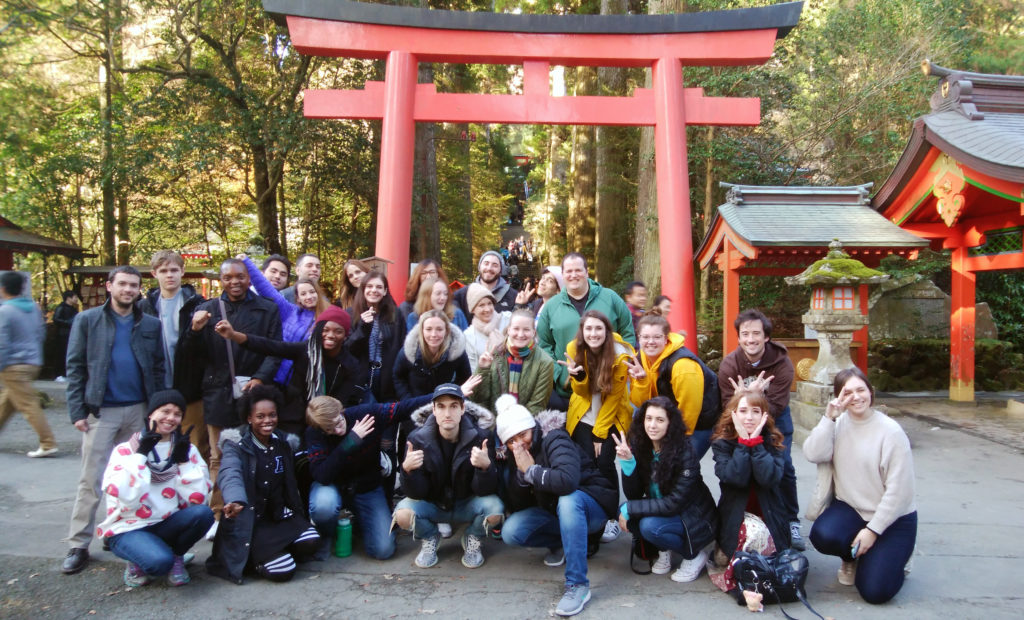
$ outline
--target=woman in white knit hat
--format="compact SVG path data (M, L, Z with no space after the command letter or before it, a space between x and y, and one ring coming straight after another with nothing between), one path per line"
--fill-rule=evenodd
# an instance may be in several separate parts
M472 371L476 373L480 355L485 351L492 351L504 341L504 330L508 326L511 316L509 311L499 312L496 307L497 301L493 293L483 285L475 282L469 285L466 297L467 306L472 316L470 325L464 332L466 343L466 349Z

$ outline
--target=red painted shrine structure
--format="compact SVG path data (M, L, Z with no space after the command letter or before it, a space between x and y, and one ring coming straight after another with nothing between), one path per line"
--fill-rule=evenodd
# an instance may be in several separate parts
M763 64L771 57L776 40L797 25L803 2L793 2L740 10L660 15L518 15L434 10L337 0L263 0L265 10L286 23L295 50L308 55L386 60L384 82L367 82L363 90L305 90L304 114L311 118L382 119L382 135L375 253L394 262L395 270L388 276L393 290L404 290L408 276L415 122L654 126L662 291L674 299L670 320L674 326L696 335L691 221L686 138L686 125L757 125L760 121L760 99L708 97L701 88L684 88L683 66L723 66ZM524 68L522 95L438 93L434 84L417 84L418 62L520 65ZM629 97L600 96L552 97L548 80L551 65L580 66L646 67L652 69L652 89L638 89Z
M926 61L923 65L925 73L940 78L938 90L931 96L931 112L915 120L907 147L895 167L872 201L876 210L892 222L930 242L934 250L951 249L951 326L950 399L962 401L974 400L975 288L977 272L1024 269L1024 77L972 73L941 68Z

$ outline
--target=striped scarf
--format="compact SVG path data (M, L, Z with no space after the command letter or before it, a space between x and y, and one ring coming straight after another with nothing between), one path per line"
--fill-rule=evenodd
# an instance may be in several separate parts
M531 341L528 346L521 348L514 347L510 342L506 341L506 350L508 351L509 383L508 393L514 396L518 401L519 389L519 384L522 372L524 361L531 353L535 345L535 341Z

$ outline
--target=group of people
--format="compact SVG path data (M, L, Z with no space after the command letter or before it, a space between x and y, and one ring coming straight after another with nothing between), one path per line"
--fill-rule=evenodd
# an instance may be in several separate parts
M302 560L326 557L342 508L350 510L367 556L383 560L394 555L396 530L407 530L421 543L414 565L427 569L438 562L437 547L462 523L463 566L480 567L487 538L546 550L544 564L565 567L565 590L555 612L566 617L580 612L591 596L586 559L626 529L650 553L652 572L683 582L696 580L706 566L716 586L739 594L729 563L735 552L802 548L795 475L790 456L793 429L788 400L794 372L785 348L771 339L772 321L755 309L735 318L740 346L710 372L660 312L645 311L647 292L642 283L632 283L624 298L588 277L585 256L574 252L542 273L536 290L515 291L506 279L502 253L484 252L475 281L453 293L440 262L425 259L414 268L399 305L384 274L355 259L345 264L339 298L332 303L322 294L318 257L306 254L296 261L297 282L289 288L290 262L275 254L258 266L244 255L223 262L220 271L223 294L207 301L181 281L185 263L176 252L161 251L150 262L158 286L140 297L141 274L129 266L114 268L107 281L109 301L74 318L67 355L68 405L72 421L83 434L83 462L63 572L76 573L88 563L90 541L97 535L126 563L124 583L137 587L165 574L171 585L187 584L186 554L205 534L214 541L207 571L239 584L247 574L281 582L291 577ZM833 466L834 489L809 535L817 550L841 557L840 582L854 584L869 603L885 602L899 591L917 532L909 443L897 424L872 408L872 387L861 371L852 368L836 376L835 399L803 449L810 461ZM700 460L710 448L721 490L717 505L700 472ZM94 519L101 500L108 508L98 527Z

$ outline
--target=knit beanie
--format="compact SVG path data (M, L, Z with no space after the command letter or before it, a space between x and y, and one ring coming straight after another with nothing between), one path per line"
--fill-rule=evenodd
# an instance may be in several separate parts
M496 401L495 408L497 413L496 424L496 431L502 443L506 443L509 439L526 430L533 428L536 424L535 419L528 410L517 402L515 397L509 394L501 395Z
M351 332L351 317L346 311L332 304L317 317L317 322L321 322L332 321L342 326L347 334Z
M474 282L469 285L466 296L467 304L470 314L472 314L477 304L486 297L490 298L497 305L497 300L489 289L485 286L479 283Z
M187 407L185 399L179 391L171 389L157 392L150 398L148 405L147 417L160 407L169 404L174 404L180 409L183 416Z
M501 268L500 275L504 276L507 272L507 266L503 257L498 251L493 250L489 250L482 253L478 261L478 272L479 272L481 264L484 258L489 255L493 255L499 263Z

